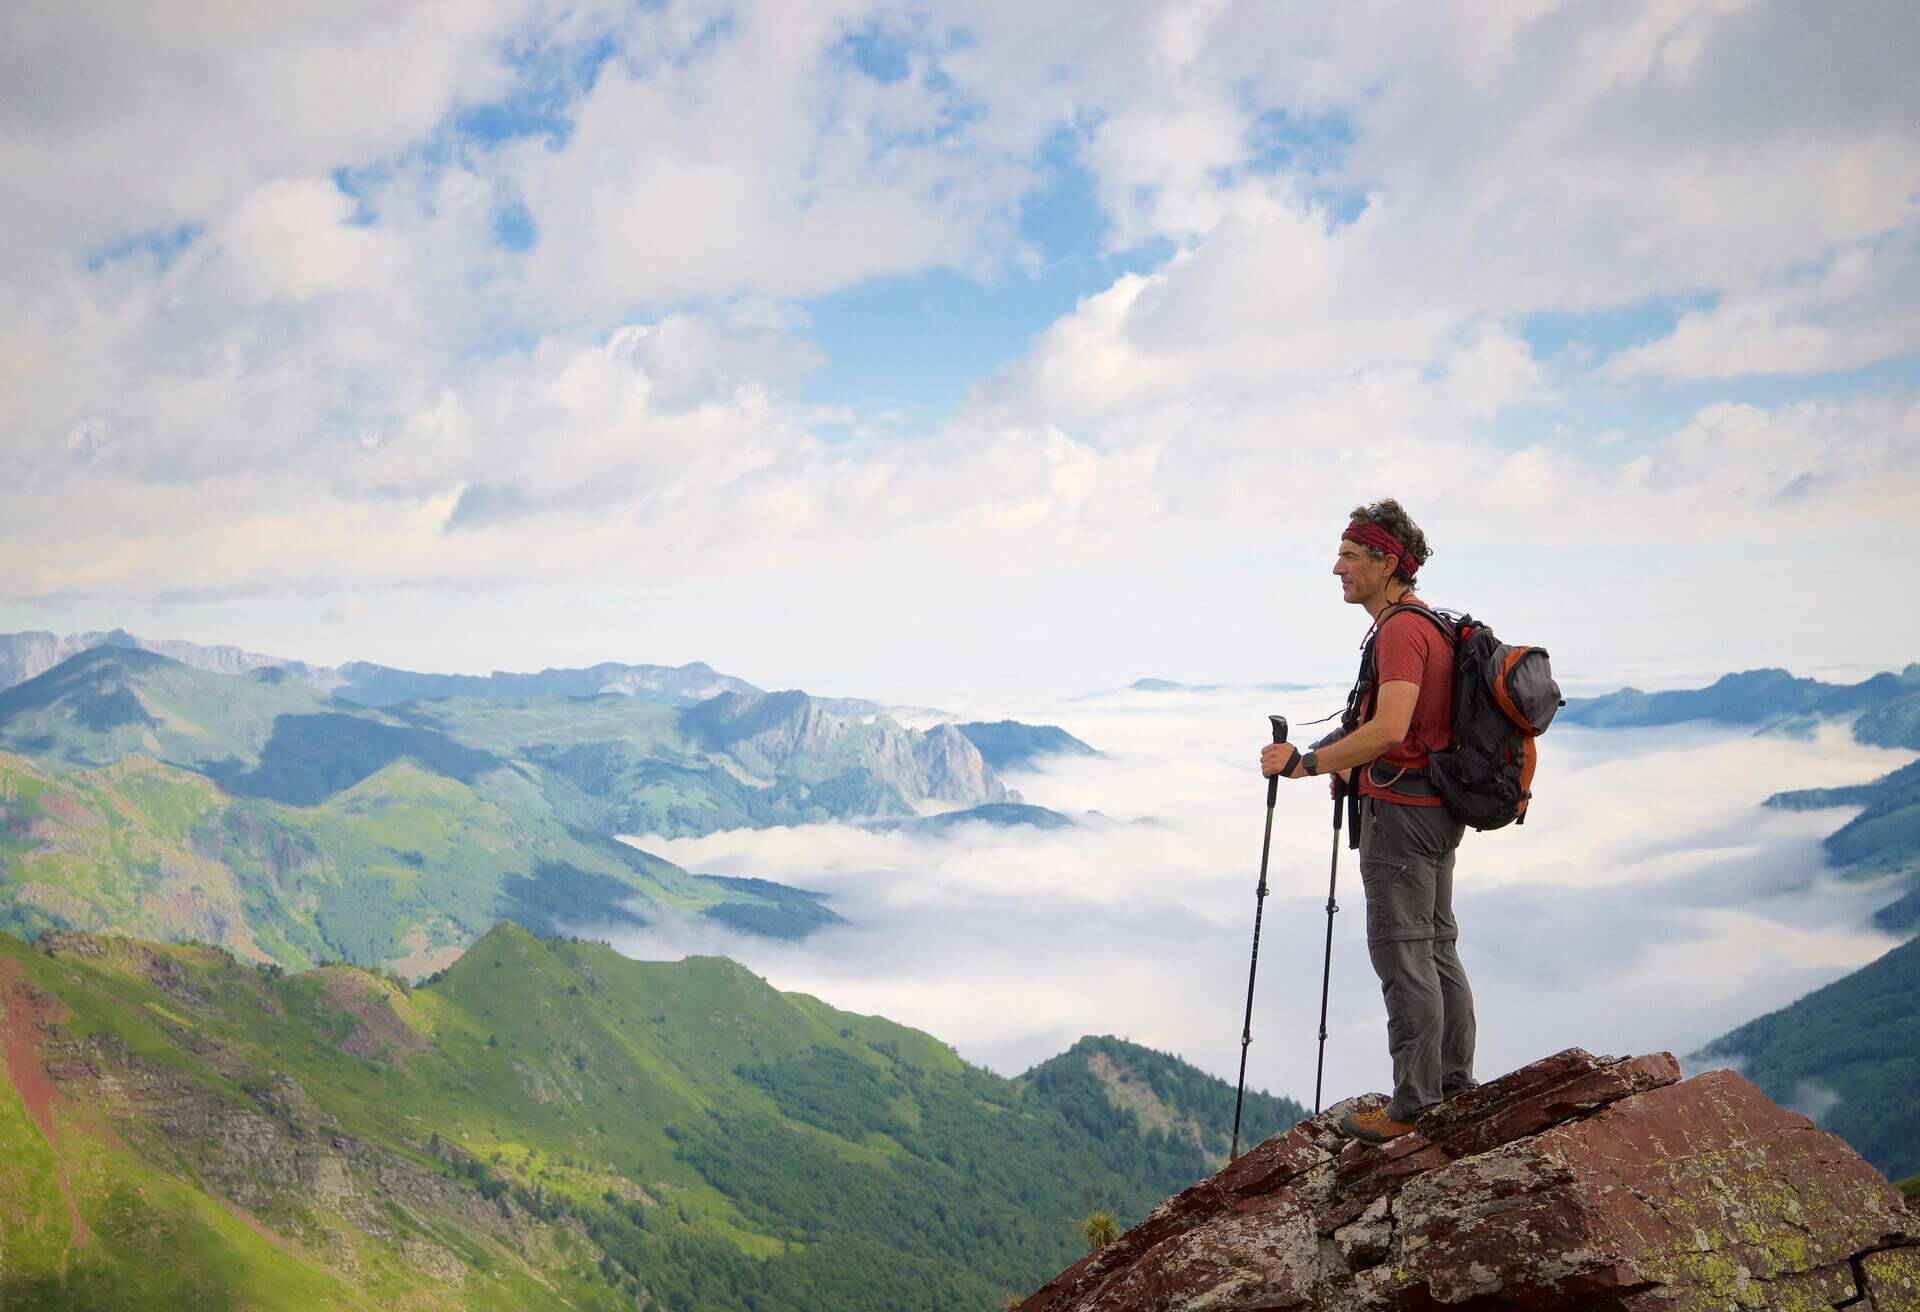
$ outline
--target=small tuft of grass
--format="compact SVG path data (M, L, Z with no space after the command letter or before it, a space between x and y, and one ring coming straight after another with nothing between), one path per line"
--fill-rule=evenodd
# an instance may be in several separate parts
M1095 1207L1079 1222L1079 1232L1091 1252L1098 1252L1119 1237L1119 1229L1116 1216L1112 1211Z
M1910 1199L1920 1198L1920 1174L1895 1183L1895 1187L1905 1196Z

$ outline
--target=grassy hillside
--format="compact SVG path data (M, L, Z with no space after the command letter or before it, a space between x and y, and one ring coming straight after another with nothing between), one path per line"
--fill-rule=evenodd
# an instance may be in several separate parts
M1803 1107L1824 1128L1837 1133L1892 1180L1920 1172L1920 939L1896 948L1868 966L1784 1008L1738 1028L1707 1046L1700 1057L1736 1060L1742 1073L1778 1102Z
M387 967L411 977L444 965L500 918L511 918L550 933L620 923L639 925L667 914L710 914L749 932L796 935L838 918L797 891L755 881L703 880L627 845L565 825L540 809L506 803L405 761L390 765L312 808L230 795L202 776L137 755L102 769L55 774L0 752L0 927L28 935L44 927L127 931L163 939L195 939L226 946L243 958L298 968L334 958Z
M0 1215L6 1254L0 1305L45 1308L692 1308L740 1310L992 1307L1074 1257L1073 1220L1096 1202L1132 1220L1193 1174L1148 1146L1167 1138L1126 1115L1090 1126L1030 1087L967 1066L930 1036L773 989L729 960L633 963L596 944L542 939L502 924L429 985L409 991L345 965L288 975L249 967L216 950L50 933L35 947L0 934L0 975L10 1086L0 1090Z

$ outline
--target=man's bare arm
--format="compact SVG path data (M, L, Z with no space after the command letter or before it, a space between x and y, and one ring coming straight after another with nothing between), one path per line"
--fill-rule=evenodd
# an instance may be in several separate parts
M1380 685L1374 716L1359 728L1316 752L1316 772L1323 775L1341 772L1372 761L1402 741L1406 737L1419 696L1420 684L1397 680Z

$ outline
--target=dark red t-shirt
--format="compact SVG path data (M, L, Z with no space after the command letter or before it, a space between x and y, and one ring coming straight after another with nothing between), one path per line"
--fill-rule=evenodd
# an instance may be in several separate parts
M1453 657L1451 645L1430 618L1403 612L1390 617L1378 632L1375 649L1376 691L1368 700L1367 719L1372 717L1377 701L1377 687L1390 682L1411 682L1420 691L1406 737L1379 757L1381 777L1391 777L1396 767L1425 767L1430 749L1442 749L1450 742ZM1360 794L1404 804L1427 806L1444 805L1437 796L1403 796L1373 781L1373 767L1361 767Z

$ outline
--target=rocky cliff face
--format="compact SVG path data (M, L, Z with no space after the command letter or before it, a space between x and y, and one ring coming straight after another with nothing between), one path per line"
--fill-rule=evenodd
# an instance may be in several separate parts
M708 748L737 753L748 747L774 769L786 769L805 759L839 768L851 765L892 786L908 801L930 800L973 806L1008 800L1008 792L984 761L978 749L951 724L937 725L925 732L902 727L883 715L853 719L831 712L825 702L795 690L759 695L721 694L685 712L685 724Z
M1333 1128L1343 1111L1382 1102L1377 1094L1337 1106L1259 1145L1223 1171L1168 1200L1138 1226L1060 1275L1021 1305L1023 1312L1222 1312L1299 1309L1303 1312L1493 1312L1497 1309L1579 1309L1595 1312L1718 1312L1742 1308L1920 1312L1920 1215L1844 1142L1774 1104L1736 1073L1715 1070L1685 1081L1668 1053L1614 1061L1571 1048L1464 1095L1422 1117L1415 1132L1381 1149L1347 1140Z

